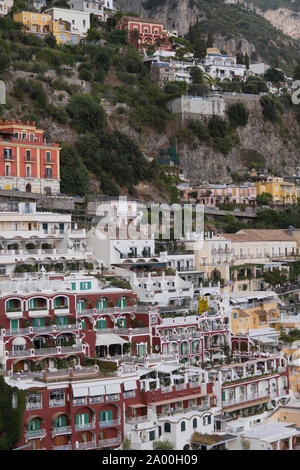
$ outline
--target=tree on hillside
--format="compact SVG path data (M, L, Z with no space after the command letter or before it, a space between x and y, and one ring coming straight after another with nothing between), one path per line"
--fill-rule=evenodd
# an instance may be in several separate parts
M284 73L280 70L276 68L270 68L265 72L264 76L265 80L269 81L273 83L278 83L284 80Z

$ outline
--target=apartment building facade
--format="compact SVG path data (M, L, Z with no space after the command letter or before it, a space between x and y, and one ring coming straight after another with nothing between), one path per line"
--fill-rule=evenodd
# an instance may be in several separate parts
M154 46L159 49L168 51L169 50L173 50L169 38L169 34L166 28L161 21L154 19L149 19L137 17L123 16L116 26L116 29L127 31L127 41L139 49L148 48Z
M58 144L48 144L44 136L44 131L36 127L35 123L16 121L0 121L0 146L2 154L0 169L0 181L1 189L40 193L57 194L60 192L60 148Z

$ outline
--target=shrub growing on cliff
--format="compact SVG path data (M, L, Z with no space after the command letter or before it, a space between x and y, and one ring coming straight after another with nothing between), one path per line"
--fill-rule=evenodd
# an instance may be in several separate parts
M247 110L242 102L238 102L229 106L227 113L229 119L230 125L232 128L236 128L239 126L246 126L248 122L249 115L249 111Z
M266 96L262 96L260 99L260 103L263 109L263 115L265 120L268 120L274 123L280 123L281 121L281 115L283 112L283 107L280 102L275 98L277 97Z
M11 450L21 438L22 422L25 406L25 399L24 392L16 387L11 387L5 383L4 378L0 376L0 450Z
M69 115L72 120L72 125L74 129L81 133L88 132L96 132L106 126L106 114L102 106L95 101L92 96L85 94L78 94L71 97L69 102L67 106L67 111Z

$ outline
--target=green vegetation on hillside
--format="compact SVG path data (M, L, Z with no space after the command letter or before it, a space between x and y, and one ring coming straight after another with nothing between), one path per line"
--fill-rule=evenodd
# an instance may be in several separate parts
M143 62L136 49L125 44L124 35L115 35L109 23L95 30L94 37L101 37L101 44L96 40L76 45L56 45L51 36L46 36L43 40L30 34L22 33L20 25L8 18L0 18L0 78L13 84L7 98L8 104L1 108L2 117L8 119L17 119L33 121L39 126L47 128L49 121L66 129L66 134L72 134L72 142L68 139L59 142L62 147L61 160L61 191L66 194L86 195L90 190L91 178L95 179L101 192L118 196L124 189L131 195L135 195L135 187L141 181L151 183L173 200L177 200L177 195L158 165L148 162L134 139L125 133L113 129L114 122L126 123L137 132L142 132L148 126L162 132L167 122L175 118L166 107L167 101L182 95L181 87L163 90L151 82L148 77L148 67ZM113 108L113 113L107 114L105 106ZM51 141L51 131L46 131L46 138Z
M255 11L248 9L243 4L232 5L224 4L224 0L190 0L192 6L197 6L199 9L199 21L191 28L187 37L193 44L197 37L210 34L222 34L228 40L235 38L239 41L243 37L255 46L257 52L265 62L273 66L277 65L290 74L299 59L300 45L295 41L278 30L269 22Z

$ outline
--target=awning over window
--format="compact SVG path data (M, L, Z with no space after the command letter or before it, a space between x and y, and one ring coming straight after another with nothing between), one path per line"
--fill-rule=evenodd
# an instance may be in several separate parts
M26 339L22 337L16 337L18 338L14 338L12 344L15 346L25 346L26 344Z
M103 385L94 385L89 387L89 395L92 396L96 396L105 395L105 386Z
M120 384L110 384L105 386L106 393L107 395L112 394L117 394L121 392L121 389Z
M124 382L124 391L128 391L137 389L137 384L135 380L131 380L131 381Z
M88 387L82 387L84 386L78 387L76 387L72 385L73 395L74 398L80 397L84 397L89 396L89 391Z
M129 341L122 338L119 335L115 334L97 334L96 337L96 346L100 346L102 345L107 346L115 344L124 344L129 342Z

